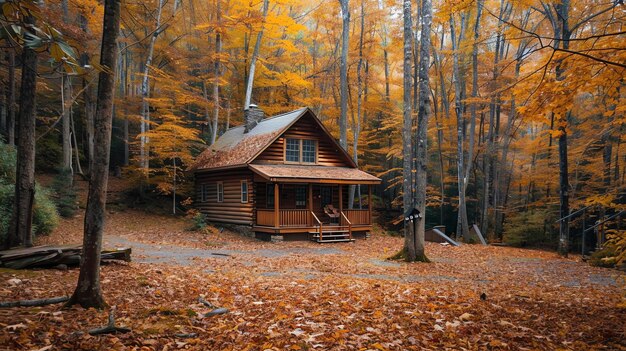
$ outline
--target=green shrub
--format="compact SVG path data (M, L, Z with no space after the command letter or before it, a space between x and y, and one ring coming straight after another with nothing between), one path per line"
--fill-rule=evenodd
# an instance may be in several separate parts
M61 216L66 218L73 217L78 209L77 202L77 196L75 188L73 185L73 177L70 169L60 169L52 182L52 189L55 195L55 201L58 212Z
M0 242L3 246L7 237L13 210L15 182L16 156L15 149L6 144L0 140ZM33 234L46 234L51 232L59 223L59 216L55 205L48 191L44 188L36 184L35 195L35 200L33 212Z
M192 225L191 230L202 230L206 228L207 226L206 220L206 216L205 214L200 212L196 212L192 217Z
M504 226L503 241L508 244L515 246L533 246L545 244L550 244L550 235L545 226L546 218L546 210L532 210L530 211L521 212L507 218Z
M34 209L33 210L33 233L37 235L48 234L59 224L59 216L54 202L52 201L48 190L36 184Z

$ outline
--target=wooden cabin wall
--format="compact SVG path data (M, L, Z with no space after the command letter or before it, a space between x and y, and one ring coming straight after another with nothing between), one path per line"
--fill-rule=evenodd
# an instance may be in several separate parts
M330 138L317 124L309 115L303 117L292 126L279 138L256 158L253 163L268 164L280 164L284 163L284 146L286 138L297 138L302 139L317 140L318 147L317 160L317 165L326 166L349 167L351 166L345 159L343 154L335 145Z
M195 174L195 180L196 208L207 216L207 220L213 222L231 223L235 224L252 225L254 221L255 188L253 180L253 173L248 169L241 169L237 170L227 170L208 172L199 172ZM241 203L241 180L248 180L248 203ZM223 202L217 202L217 182L222 180L223 186ZM203 202L201 192L203 183L209 185L207 201Z

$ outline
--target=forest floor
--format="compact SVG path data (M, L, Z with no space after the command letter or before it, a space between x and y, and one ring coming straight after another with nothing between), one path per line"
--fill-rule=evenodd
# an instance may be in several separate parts
M626 310L623 306L625 273L589 266L578 258L562 259L552 252L491 246L467 245L456 247L427 243L426 251L432 263L406 263L385 260L402 247L402 239L374 233L370 239L342 244L318 244L311 242L264 242L212 227L205 231L189 231L190 221L180 218L127 210L108 214L104 247L133 247L133 262L108 264L102 267L102 286L105 299L110 306L117 306L117 324L133 329L129 334L90 336L86 331L106 324L107 312L75 308L63 310L60 305L41 307L0 309L0 350L169 350L184 349L207 350L444 350L626 350ZM76 285L78 268L67 270L0 270L0 301L41 298L70 295ZM63 222L53 234L37 239L38 244L81 243L82 215ZM230 310L227 314L203 317L211 309L197 302L200 295L213 304ZM184 338L176 334L197 334Z

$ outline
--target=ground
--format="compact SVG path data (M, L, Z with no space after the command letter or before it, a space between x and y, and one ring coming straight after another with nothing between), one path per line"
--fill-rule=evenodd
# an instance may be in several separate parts
M74 309L62 310L60 305L37 308L0 309L0 350L169 350L184 349L207 350L445 350L625 350L626 310L619 307L622 298L624 274L614 270L591 267L576 257L562 259L552 252L491 246L467 245L456 247L428 243L426 249L432 264L393 262L385 259L401 248L403 239L374 232L370 239L343 244L319 244L311 242L263 242L215 227L205 231L189 231L190 222L182 218L125 210L108 214L104 247L133 247L133 262L108 264L102 268L102 283L105 299L110 306L117 306L117 324L131 328L132 333L92 337L86 331L106 324L107 311ZM53 270L0 271L0 301L70 295L76 284L79 269ZM82 233L82 216L63 222L53 234L38 239L38 243L80 243ZM199 295L217 306L227 308L230 313L207 317L201 316L212 309L197 303ZM182 338L179 334L191 334L198 336Z

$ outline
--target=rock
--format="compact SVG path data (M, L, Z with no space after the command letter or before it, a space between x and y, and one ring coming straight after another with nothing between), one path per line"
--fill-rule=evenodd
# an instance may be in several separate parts
M22 283L22 280L21 279L13 278L11 280L10 278L7 282L12 285L18 285Z

